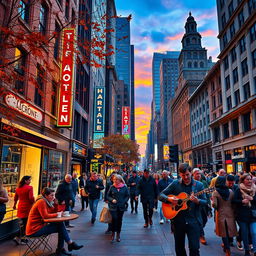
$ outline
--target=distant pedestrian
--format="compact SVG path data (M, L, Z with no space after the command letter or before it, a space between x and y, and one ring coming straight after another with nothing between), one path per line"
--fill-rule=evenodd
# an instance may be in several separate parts
M157 194L159 194L158 184L160 179L160 177L159 173L154 173L153 177L156 183L157 187ZM158 200L155 200L154 205L153 211L157 212L158 206Z
M168 177L168 171L164 170L162 173L162 179L160 179L158 185L158 189L160 193L167 187L168 187L168 185L172 183L173 179L172 179ZM164 224L165 218L163 215L162 209L162 205L160 208L160 224Z
M70 174L66 174L64 180L58 185L55 196L58 201L59 205L65 204L65 211L71 211L71 207L73 203L74 198L73 193L72 181L72 177ZM69 221L66 221L65 223L66 227L70 228L74 227L74 225L69 223Z
M212 197L212 204L213 206L216 210L216 216L215 220L216 226L215 231L218 236L222 237L222 239L224 246L224 251L226 254L226 256L230 256L231 255L230 248L230 238L237 236L237 232L233 207L232 208L231 201L233 200L234 194L232 190L227 187L226 182L226 178L222 176L219 176L216 181L215 185L216 189L217 190L213 192Z
M136 192L136 188L139 182L140 178L137 174L137 171L135 170L133 170L132 175L129 179L128 182L129 191L130 197L131 213L133 213L135 209L135 211L136 215L138 212L138 200L135 200Z
M82 174L79 178L79 184L81 200L81 211L85 210L83 209L88 209L89 201L88 194L85 189L87 177L86 173L82 173ZM86 202L86 206L85 204Z
M153 215L154 202L157 200L158 192L156 183L154 179L150 174L149 170L145 168L143 175L138 184L136 190L136 199L137 201L140 194L141 198L141 202L143 206L143 212L145 223L143 228L147 228L149 224L153 225L152 217Z
M78 189L79 187L77 177L77 173L75 172L73 172L72 176L72 180L71 185L72 183L73 199L72 205L71 207L71 211L75 212L74 211L75 203L77 194L79 193L79 189Z
M236 218L238 223L241 230L241 234L245 252L245 256L250 256L249 237L249 233L251 236L253 247L254 256L256 256L256 185L252 183L252 178L250 174L246 173L241 176L239 183L239 189L235 190L233 202L236 206Z
M3 186L3 182L1 178L0 179L0 225L6 213L6 204L8 201L8 194L4 187Z
M17 213L17 217L19 218L20 226L20 236L24 236L26 228L29 213L35 200L34 197L33 192L33 188L34 187L30 186L31 180L31 176L23 176L18 185L15 192L13 209L15 210L18 202ZM15 236L14 241L18 244L25 242L26 241L18 240L20 239L16 237Z
M128 189L121 175L114 175L113 180L113 184L110 188L107 194L107 198L110 212L112 216L112 230L111 241L114 241L115 237L115 233L116 235L116 241L120 243L120 234L121 232L123 215L125 210L125 205L129 199L129 194Z
M98 178L98 176L96 172L92 172L90 178L91 179L87 179L85 188L89 195L89 204L90 210L92 214L91 221L91 222L93 225L96 219L98 203L100 199L100 193L104 188L103 182L102 180Z
M216 177L212 178L211 182L209 187L215 187L215 185L216 181L219 176L226 176L226 171L223 169L219 169Z

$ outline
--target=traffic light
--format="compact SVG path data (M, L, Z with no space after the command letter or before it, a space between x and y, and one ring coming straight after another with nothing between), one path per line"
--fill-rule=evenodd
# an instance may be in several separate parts
M169 146L169 158L170 162L179 162L178 151L178 145L176 144L174 145Z

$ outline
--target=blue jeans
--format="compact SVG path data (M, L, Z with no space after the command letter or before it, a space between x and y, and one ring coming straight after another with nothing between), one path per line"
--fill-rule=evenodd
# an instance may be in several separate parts
M90 210L92 214L92 215L91 219L94 220L96 219L97 212L97 208L99 200L100 199L89 199L89 204Z
M160 220L164 219L165 221L165 218L163 214L162 207L162 206L161 204L160 211Z
M35 233L29 236L34 237L38 237L44 235L48 235L54 233L58 233L58 244L57 248L60 249L64 248L64 241L67 243L71 241L67 231L63 222L60 222L56 223L50 223L43 227Z
M256 253L256 222L246 223L248 222L241 222L239 221L238 223L240 227L241 231L241 235L245 250L250 250L249 245L249 232L250 232L252 239L253 248L253 252Z

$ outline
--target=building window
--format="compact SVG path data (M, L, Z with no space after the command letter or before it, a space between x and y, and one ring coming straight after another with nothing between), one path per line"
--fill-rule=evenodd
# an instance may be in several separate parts
M236 90L234 94L235 98L235 104L236 106L240 104L240 93L239 89L237 90Z
M228 42L227 35L226 32L223 36L223 46L225 47L227 44Z
M53 81L52 84L51 99L51 114L54 116L56 116L57 112L56 110L57 106L57 83Z
M219 106L222 105L222 93L220 91L218 95L218 100Z
M230 89L230 76L228 75L225 79L225 83L226 91Z
M212 108L215 109L216 107L216 100L215 96L212 96Z
M242 75L243 77L248 74L248 70L247 59L246 57L242 62L241 64L242 70Z
M188 62L188 68L192 68L192 63L190 62Z
M60 39L60 33L61 29L58 23L56 21L55 24L55 36L54 51L54 58L57 60L59 56Z
M211 92L214 92L215 90L215 83L213 82L211 82Z
M231 57L232 63L237 59L236 50L236 49L234 46L231 50Z
M250 29L250 37L251 43L256 40L256 21Z
M84 144L88 144L88 123L86 119L82 118L82 133L81 131L82 136L81 140Z
M255 49L252 53L252 60L253 68L255 68L256 66L256 51Z
M204 68L204 63L202 62L200 62L200 68Z
M222 16L221 21L222 19L222 28L223 30L226 24L226 17L225 12Z
M75 110L74 121L74 139L78 140L79 142L81 138L80 130L81 128L81 115L76 111Z
M227 55L224 59L224 68L226 71L229 67L229 64L228 57Z
M45 4L41 4L40 10L39 25L39 30L42 34L46 34L47 24L48 9L47 8Z
M252 119L251 112L249 112L247 113L242 115L243 124L243 128L244 132L250 131L252 127Z
M255 10L253 9L256 9L256 0L249 0L248 3L249 14L253 14L251 13Z
M230 26L230 38L232 39L235 34L235 28L234 21Z
M238 118L234 119L232 121L232 135L235 136L239 134L239 123Z
M240 40L239 43L240 50L240 54L242 54L246 49L246 43L244 35Z
M213 131L214 141L214 143L219 142L220 142L220 128L219 127L215 127Z
M228 97L227 98L227 110L229 111L232 107L232 103L231 96L230 96Z
M226 0L220 0L220 8L222 9L224 6L224 1Z
M230 138L229 137L229 124L227 123L226 122L223 126L223 133L224 139Z
M41 107L43 106L43 101L44 85L45 72L41 66L39 65L37 65L37 84L35 88L34 101L35 104Z
M236 67L233 71L233 80L234 84L238 82L238 70Z
M68 0L66 0L65 9L65 16L67 19L68 21L69 19L69 13L70 1Z
M238 15L238 19L239 27L240 29L241 27L244 23L244 14L242 9L241 11Z
M18 10L21 18L27 23L29 23L29 1L24 0L20 0L19 5L19 6Z
M194 62L194 68L197 68L198 67L198 63L196 62Z
M243 86L244 94L244 100L246 101L251 95L250 90L250 86L249 82L247 83Z
M14 65L14 70L16 71L17 75L17 77L15 83L15 88L18 93L24 95L25 91L24 83L25 77L26 56L26 53L18 48L16 48L15 51L15 59L16 61Z
M231 17L233 13L234 9L233 4L233 0L232 0L228 7L229 17Z

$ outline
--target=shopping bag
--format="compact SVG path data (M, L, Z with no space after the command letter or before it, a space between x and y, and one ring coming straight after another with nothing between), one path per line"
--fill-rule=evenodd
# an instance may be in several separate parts
M100 214L100 217L99 221L105 223L111 223L112 221L112 217L110 212L108 208L109 207L104 206Z
M84 197L87 197L88 195L83 187L82 189L81 187L80 191L80 195Z

